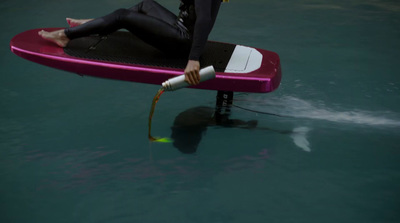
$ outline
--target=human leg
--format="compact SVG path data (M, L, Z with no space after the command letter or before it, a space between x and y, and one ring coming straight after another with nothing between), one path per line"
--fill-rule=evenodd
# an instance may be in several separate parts
M56 43L58 46L63 47L67 46L67 45L70 40L65 34L63 29L55 31L52 32L49 32L42 30L37 33L43 38L52 42Z
M157 2L153 0L143 0L143 1L134 6L128 9L130 10L144 14L153 17L157 18L171 25L174 25L176 21L177 17L176 15L161 5Z
M177 16L161 5L156 2L152 0L145 0L130 8L128 9L130 10L160 19L172 25L173 24L175 23ZM66 18L67 23L72 27L78 26L93 20L95 19L80 19Z
M94 19L80 19L66 18L67 23L71 26L69 27L73 27L78 26L93 20Z
M154 46L160 50L173 52L181 49L188 51L190 45L189 36L185 31L175 25L176 16L157 3L151 0L145 0L134 7L127 9L119 9L105 16L96 19L78 20L83 24L65 29L63 33L59 31L49 33L44 31L38 33L44 38L50 40L56 43L60 46L64 47L69 40L94 34L105 35L109 34L119 29L125 28L149 44Z
M125 15L120 17L120 22L125 30L126 29L130 32L138 37L145 42L163 51L168 52L184 51L188 51L191 43L189 34L175 25L174 23L171 24L161 19L141 13L130 13L129 10L125 10Z
M65 47L71 39L87 36L94 34L99 34L103 33L108 34L120 28L112 26L115 22L115 18L118 17L116 11L103 17L96 19L92 19L76 20L67 18L67 22L70 24L70 28L49 32L42 30L38 32L41 37L45 39L55 43L61 47ZM102 21L109 21L105 22Z
M111 33L119 29L126 29L149 44L154 46L159 49L165 51L169 51L173 49L185 47L189 46L189 35L186 34L173 24L168 23L161 19L129 9L119 9L110 14L90 21L78 26L66 29L65 32L68 38L71 39L87 36L95 34L106 35Z
M119 29L123 28L120 22L121 15L123 15L125 10L126 9L119 9L109 14L86 22L81 24L82 25L72 27L65 29L65 32L68 37L68 38L73 39L96 34L102 35L106 35L116 31Z

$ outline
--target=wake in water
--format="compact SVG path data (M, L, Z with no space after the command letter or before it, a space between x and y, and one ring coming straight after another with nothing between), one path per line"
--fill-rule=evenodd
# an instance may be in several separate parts
M268 97L258 98L251 94L251 98L245 96L237 97L234 102L234 107L261 114L276 116L282 118L298 118L331 122L355 125L366 125L374 127L386 127L395 128L400 127L399 115L392 112L374 112L358 110L350 111L337 111L326 106L322 103L317 103L290 96L278 97ZM290 134L294 144L306 152L311 152L311 146L307 137L312 128L307 127L295 127Z
M243 97L235 102L241 109L242 107L255 112L284 117L301 118L319 120L341 123L376 126L395 127L400 127L400 120L395 118L390 118L398 115L391 112L374 112L358 110L350 111L336 111L326 107L323 103L318 104L294 97L290 96L279 97L271 97L260 99L254 98L252 95L252 98L247 98ZM386 117L382 115L390 116L392 117Z

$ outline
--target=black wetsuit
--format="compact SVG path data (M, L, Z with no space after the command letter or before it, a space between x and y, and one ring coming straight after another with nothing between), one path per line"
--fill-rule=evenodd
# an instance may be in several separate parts
M144 0L130 9L119 9L108 15L93 20L82 25L66 29L65 32L68 38L72 39L97 34L102 35L106 35L121 29L126 29L147 43L159 49L168 53L187 53L190 60L199 60L216 19L221 2L221 0L181 0L179 16L177 16L153 0Z

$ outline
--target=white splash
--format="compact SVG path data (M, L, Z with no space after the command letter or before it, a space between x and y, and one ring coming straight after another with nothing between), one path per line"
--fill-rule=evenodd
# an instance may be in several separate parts
M296 146L297 146L304 150L303 151L307 152L311 152L310 144L308 140L307 139L307 133L311 130L307 127L298 127L293 129L293 134L292 132L291 137Z
M256 111L263 112L272 113L277 115L289 117L321 120L333 122L377 126L396 127L400 127L400 120L384 116L392 116L390 117L399 116L391 112L375 112L359 110L349 111L336 111L325 106L322 102L316 103L311 102L290 96L285 96L283 97L269 97L261 100L247 99L238 102L242 106Z
M249 95L249 97L242 97L236 98L234 104L247 110L257 111L257 112L292 118L298 118L314 120L318 120L343 124L358 125L367 125L373 127L386 127L396 128L400 127L399 114L392 112L377 112L358 110L340 111L327 107L323 102L319 101L312 102L300 99L292 96L274 97L265 97L261 98L254 95ZM294 128L290 136L293 140L294 144L306 152L311 152L311 145L307 138L307 136L311 128L302 126Z

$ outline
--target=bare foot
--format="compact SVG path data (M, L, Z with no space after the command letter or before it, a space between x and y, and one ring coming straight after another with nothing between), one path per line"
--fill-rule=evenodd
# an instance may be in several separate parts
M71 26L69 27L73 27L81 25L94 19L78 19L66 18L67 23Z
M55 31L52 32L49 32L42 30L38 32L38 35L45 39L55 43L59 46L62 47L66 47L69 41L70 41L68 37L65 34L63 29Z

